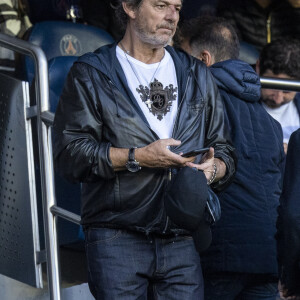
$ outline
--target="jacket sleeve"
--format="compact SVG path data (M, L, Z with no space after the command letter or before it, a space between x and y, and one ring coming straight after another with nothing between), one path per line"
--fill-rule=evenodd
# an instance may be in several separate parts
M94 82L91 75L92 69L85 64L75 63L68 75L55 115L53 130L53 143L55 167L62 176L71 181L76 182L89 182L98 180L100 176L107 179L113 178L115 174L109 156L110 143L102 138L102 130L103 124L101 114L101 108L97 99L98 95L95 91Z
M225 162L226 168L226 173L224 177L216 183L212 184L212 188L216 191L220 191L230 184L232 180L236 170L236 166L237 160L228 129L224 119L224 109L222 100L219 91L209 70L207 68L207 79L206 96L207 100L206 121L206 135L205 146L213 147L215 151L215 157L220 159Z

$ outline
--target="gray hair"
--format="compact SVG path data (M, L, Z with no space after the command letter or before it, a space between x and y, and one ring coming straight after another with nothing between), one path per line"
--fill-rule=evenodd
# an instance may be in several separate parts
M126 27L128 20L128 16L125 12L122 5L123 2L127 3L128 6L135 10L139 8L143 0L114 0L113 2L112 0L111 6L115 9L115 13L116 19L120 25L124 28Z
M124 28L126 27L128 20L128 16L125 12L122 5L123 2L128 3L126 4L134 10L137 10L141 5L143 1L144 0L111 0L111 5L115 10L115 14L117 22ZM180 1L183 2L183 0Z

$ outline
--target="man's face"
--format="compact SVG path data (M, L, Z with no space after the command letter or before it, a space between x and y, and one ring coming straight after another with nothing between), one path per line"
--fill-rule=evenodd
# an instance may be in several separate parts
M148 43L155 46L163 46L168 44L171 40L176 30L177 24L179 20L179 11L181 10L182 4L181 0L143 0L141 5L135 13L135 18L133 19L134 29L139 37L143 42Z
M277 108L292 101L294 98L296 94L296 92L284 91L280 90L262 89L261 92L261 96L262 100L268 107L273 108ZM260 75L263 77L269 77L277 79L292 79L292 78L285 74L279 74L275 75L272 71L268 70L263 74Z

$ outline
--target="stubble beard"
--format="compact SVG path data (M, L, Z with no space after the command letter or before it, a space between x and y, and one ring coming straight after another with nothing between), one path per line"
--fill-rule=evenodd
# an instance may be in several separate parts
M173 31L172 32L169 37L163 36L161 36L157 33L153 33L148 30L147 29L144 25L144 23L140 21L141 19L142 18L138 18L135 25L136 25L136 31L137 35L143 42L147 43L156 47L164 47L170 43L175 33L174 26L170 25L161 25L157 26L156 31L160 28L165 28L163 27L169 28Z
M269 98L266 98L261 100L265 103L265 105L272 109L275 109L280 107L289 103L289 101L285 101L279 104L278 104L273 100Z

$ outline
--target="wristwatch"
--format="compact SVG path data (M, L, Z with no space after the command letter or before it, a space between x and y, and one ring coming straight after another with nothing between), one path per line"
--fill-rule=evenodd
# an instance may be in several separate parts
M136 172L140 170L142 168L139 165L139 161L138 163L135 159L135 151L136 147L129 149L128 158L128 162L127 160L126 166L127 170L131 172Z

